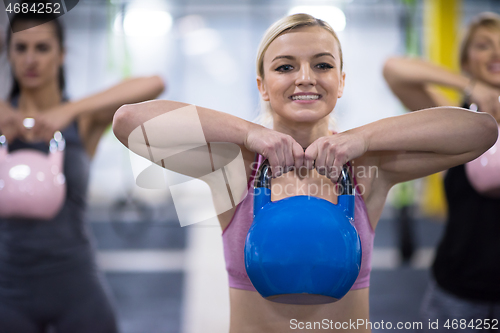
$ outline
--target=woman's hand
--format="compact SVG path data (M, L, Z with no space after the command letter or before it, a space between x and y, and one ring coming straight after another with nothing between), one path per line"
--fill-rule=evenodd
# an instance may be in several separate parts
M282 174L287 172L294 168L298 169L303 165L304 157L304 150L291 136L260 126L256 126L248 132L244 142L245 147L249 150L260 154L269 160L273 177L278 177Z
M348 131L341 133L322 137L313 142L305 151L304 162L305 166L309 169L316 168L319 174L326 176L333 181L337 180L343 167L347 162L364 154L368 148L368 142L362 135L360 131L357 132Z
M34 118L35 122L33 128L27 131L26 138L29 141L42 140L48 143L54 135L55 132L62 130L68 126L74 119L73 114L66 109L63 105L56 107L52 110L37 114Z
M23 120L19 113L14 111L9 105L1 101L0 102L0 130L1 134L5 135L7 142L11 142L17 138L21 138L25 135L26 129L23 125Z
M500 90L484 83L477 81L474 86L471 92L470 101L478 105L478 109L482 112L486 112L490 114L500 123Z

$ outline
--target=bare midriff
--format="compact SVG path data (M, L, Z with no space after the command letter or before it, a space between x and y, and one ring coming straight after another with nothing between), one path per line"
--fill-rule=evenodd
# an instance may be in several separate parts
M362 319L366 323L369 319L369 288L351 290L340 300L333 303L317 305L297 305L276 303L266 300L256 292L238 289L230 288L230 333L275 333L301 331L298 325L302 326L304 331L311 332L353 332L372 332L366 325L359 325L354 331L349 324ZM319 322L316 329L305 329L306 325L314 325L314 322Z

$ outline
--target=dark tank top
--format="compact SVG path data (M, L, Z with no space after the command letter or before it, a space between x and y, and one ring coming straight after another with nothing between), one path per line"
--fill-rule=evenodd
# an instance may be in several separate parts
M432 269L438 285L444 289L460 297L483 301L500 302L500 199L495 199L484 196L475 191L469 182L465 170L465 165L460 165L448 170L444 181L444 185L448 206L448 217L444 235L439 245Z
M64 153L64 174L66 179L67 191L65 200L62 208L56 216L51 220L17 219L6 219L0 218L0 275L14 276L48 274L57 273L71 268L94 265L89 233L84 218L89 175L90 159L85 150L79 135L77 123L73 122L68 127L61 131L66 142L66 147ZM9 151L25 148L36 149L48 153L48 145L44 143L31 144L16 140L9 144ZM15 107L17 103L14 100L11 104Z

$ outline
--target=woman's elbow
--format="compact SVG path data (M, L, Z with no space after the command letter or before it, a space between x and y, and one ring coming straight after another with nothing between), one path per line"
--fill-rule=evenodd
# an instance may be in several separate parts
M499 131L499 126L497 122L494 117L489 114L488 113L487 130L488 136L487 143L488 149L496 143L498 139Z
M481 143L479 150L480 150L480 155L486 151L493 146L496 142L498 138L498 132L499 128L497 123L495 119L491 115L487 113L481 113L482 121L481 125L477 127L480 131Z
M390 85L396 79L396 75L398 71L398 67L399 59L398 57L389 57L385 62L383 66L383 70L382 73L384 77L384 78Z
M128 136L133 129L133 125L131 123L131 114L133 113L134 105L132 104L125 104L118 109L115 113L113 117L112 128L114 134L119 141L127 147L128 147Z

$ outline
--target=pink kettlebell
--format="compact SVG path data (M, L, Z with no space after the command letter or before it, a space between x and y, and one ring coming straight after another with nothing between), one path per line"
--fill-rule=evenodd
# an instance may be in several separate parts
M22 149L9 153L5 136L0 136L0 218L25 218L47 220L54 218L62 207L66 194L66 181L63 172L63 166L65 141L58 130L50 142L48 155L33 149Z
M466 173L469 181L475 190L479 193L483 195L496 198L500 198L500 136L494 145L487 151L476 159L466 164Z

